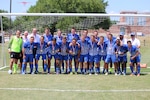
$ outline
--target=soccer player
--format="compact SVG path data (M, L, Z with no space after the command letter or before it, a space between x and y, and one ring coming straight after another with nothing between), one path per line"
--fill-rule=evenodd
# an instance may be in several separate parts
M108 43L104 42L104 37L102 36L100 36L100 41L98 42L99 50L99 58L100 62L102 59L104 61L103 70L103 75L105 72L105 63L107 52L107 44Z
M62 38L63 39L61 30L58 30L57 32L57 36L54 38L56 38L56 42L59 44L63 43L62 42Z
M35 56L36 60L36 66L35 64L36 67L35 74L39 73L38 72L38 62L41 55L43 62L44 60L44 65L43 70L45 74L47 69L46 55L47 51L46 53L47 44L48 43L44 42L44 36L41 36L40 39L40 43L37 44L37 48L36 57Z
M30 70L29 74L34 74L33 71L33 49L35 44L34 43L34 37L30 37L30 40L27 42L25 42L22 49L23 57L22 71L22 74L26 74L26 69L27 63L28 61L30 66Z
M89 49L90 47L89 52L89 75L93 74L92 73L92 70L93 64L94 62L95 70L95 75L98 75L100 72L99 64L98 51L98 47L97 43L98 43L94 35L91 35L91 38L89 42Z
M75 40L78 41L80 39L78 34L76 34L76 29L73 27L71 30L71 34L70 32L67 36L67 40L69 43L72 42L73 39L77 39Z
M84 30L82 34L84 36L86 41L89 41L90 39L90 37L88 35L88 30Z
M65 37L62 38L62 43L60 43L60 46L61 50L60 54L61 58L60 56L61 63L59 64L62 65L63 68L62 69L64 72L64 64L61 64L65 62L63 61L65 61L66 68L65 66L66 70L65 73L68 74L68 70L69 62L68 63L69 59L69 53L68 55L69 51L69 43L67 42L67 38Z
M13 67L13 73L17 73L17 63L20 56L20 54L22 50L23 41L20 37L21 32L18 30L16 32L16 36L13 36L10 41L9 43L8 50L10 54L10 59L11 57L10 62L10 68L8 72L10 74L12 74L12 65Z
M49 56L48 56L51 62L52 57L54 57L56 64L56 74L60 74L60 54L59 56L60 50L60 46L58 43L57 45L56 38L53 38L53 39L49 46ZM50 66L48 66L48 74L50 74L50 69L51 63L50 61Z
M129 51L131 55L130 56L130 66L131 72L131 76L135 74L136 75L137 73L137 76L140 76L140 54L139 50L136 46L132 45L131 41L129 40L128 42L127 40L128 50ZM138 72L134 73L133 68L133 64L136 63L137 63L137 71Z
M127 47L127 45L121 45L121 42L119 38L116 40L116 44L114 48L115 48L116 58L116 60L119 62L117 63L118 69L118 74L120 75L121 74L126 75L126 66L125 65L127 61L127 54L126 54L128 50ZM120 69L120 65L122 65L122 70Z
M51 42L52 42L53 36L51 33L49 28L45 28L45 32L43 36L44 36L44 40L47 44L48 43L49 46ZM50 59L48 58L48 68L50 68ZM49 52L48 54L49 50L49 48L48 46L46 52L47 50L47 58L49 54ZM44 66L44 62L43 60L43 64Z
M33 27L32 32L29 36L29 38L32 37L34 37L34 43L36 44L40 43L40 36L41 35L37 34L37 30L38 29L34 28ZM37 69L35 55L36 55L37 47L35 44L33 51L34 60L35 70ZM37 73L39 72L34 72Z
M100 38L98 36L98 31L94 31L94 35L97 42L99 42Z
M72 69L72 59L74 59L75 70L75 74L77 74L78 70L78 61L79 57L80 53L79 55L80 51L80 47L78 43L77 45L77 40L74 38L73 38L71 43L69 45L69 60L70 58L69 63L70 66L69 67L70 74L73 74Z
M105 75L108 75L108 64L112 62L113 65L114 63L115 75L117 75L117 66L115 53L114 49L115 43L116 42L113 38L113 36L114 35L110 34L108 36L107 46L108 44L107 52L106 61L105 59L106 67L105 65L106 69L105 67L106 71Z
M80 40L77 42L80 44L80 48L81 52L80 50L80 56L79 60L80 64L80 68L81 74L87 74L88 63L88 59L89 47L89 43L87 39L86 41L86 37L83 35L82 35Z

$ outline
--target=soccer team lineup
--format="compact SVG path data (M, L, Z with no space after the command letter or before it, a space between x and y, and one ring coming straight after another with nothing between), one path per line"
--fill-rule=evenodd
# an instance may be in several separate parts
M118 36L116 37L108 31L104 35L98 36L98 31L93 31L91 35L88 35L88 30L83 30L80 37L76 32L76 28L71 28L69 33L65 36L63 36L61 30L58 30L56 36L52 35L49 28L45 28L44 34L40 35L37 33L37 29L33 28L30 35L27 30L21 36L21 31L17 30L15 35L10 38L8 49L10 56L10 63L8 73L11 74L17 74L19 69L21 74L37 74L41 73L46 74L52 74L52 72L56 74L70 74L70 75L74 74L93 75L97 75L101 74L108 75L113 72L115 76L116 75L127 75L126 69L127 71L127 66L131 67L130 68L130 76L140 76L140 60L141 56L140 51L140 41L136 37L136 33L131 31L130 35L130 39L126 39L123 32L118 33ZM39 63L40 59L42 62L42 72L39 72ZM128 61L127 53L129 52L130 56ZM54 72L52 69L52 64L54 69ZM51 60L54 59L54 61ZM29 69L28 67L29 64ZM112 69L113 66L113 71Z

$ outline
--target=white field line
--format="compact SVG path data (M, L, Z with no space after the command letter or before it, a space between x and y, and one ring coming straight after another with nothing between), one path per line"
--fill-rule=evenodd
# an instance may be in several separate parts
M61 89L52 89L38 88L0 88L0 90L4 90L17 91L38 91L53 92L87 92L94 93L99 92L97 93L102 92L111 92L109 93L114 92L120 92L118 93L123 92L150 92L150 89L137 89L133 90L135 89L131 90L72 90L74 89L70 90L67 90L63 89L65 90Z

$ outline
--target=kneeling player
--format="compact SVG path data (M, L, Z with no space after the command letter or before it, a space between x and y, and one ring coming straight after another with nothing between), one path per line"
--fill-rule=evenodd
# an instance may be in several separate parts
M128 48L128 52L129 51L131 55L130 56L130 66L131 72L131 76L135 74L133 71L133 64L136 63L137 63L137 69L136 67L137 71L136 73L138 77L139 75L140 77L140 53L137 47L132 45L131 41L127 41Z
M35 74L37 74L38 70L38 62L40 58L41 55L43 62L44 60L44 65L43 69L44 73L46 72L47 68L46 56L46 52L47 44L48 43L44 42L44 36L41 36L40 39L40 43L37 44L37 50L35 58L36 58L36 65L35 63L36 69Z
M29 74L34 74L33 71L33 49L35 44L34 43L34 37L30 37L30 42L26 42L23 47L22 51L23 57L22 71L22 74L25 74L25 71L26 67L28 61L30 65L30 70Z
M78 62L80 49L79 44L78 45L75 38L73 39L72 40L72 41L69 45L69 66L70 64L69 68L70 74L73 74L72 69L72 59L74 59L75 70L75 74L77 74L78 70Z
M85 36L81 36L81 40L78 41L78 42L80 45L80 49L81 49L79 61L80 63L80 69L82 74L86 74L87 72L88 62L88 58L89 46L88 39L87 41Z
M53 38L52 42L49 46L49 54L48 58L50 59L50 65L51 67L51 61L52 57L54 57L56 65L56 74L60 74L60 56L59 58L60 54L59 56L60 51L60 47L59 44L56 43L56 38ZM48 72L50 75L50 68L49 66L48 68Z

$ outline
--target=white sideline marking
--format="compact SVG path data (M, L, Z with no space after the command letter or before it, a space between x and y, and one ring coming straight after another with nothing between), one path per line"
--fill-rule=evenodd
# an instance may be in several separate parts
M7 68L7 66L3 66L5 67L0 67L0 70Z
M0 88L0 90L5 90L18 91L40 91L53 92L94 92L92 93L99 92L150 92L150 89L145 89L131 90L68 90L56 89L52 89L38 88Z

